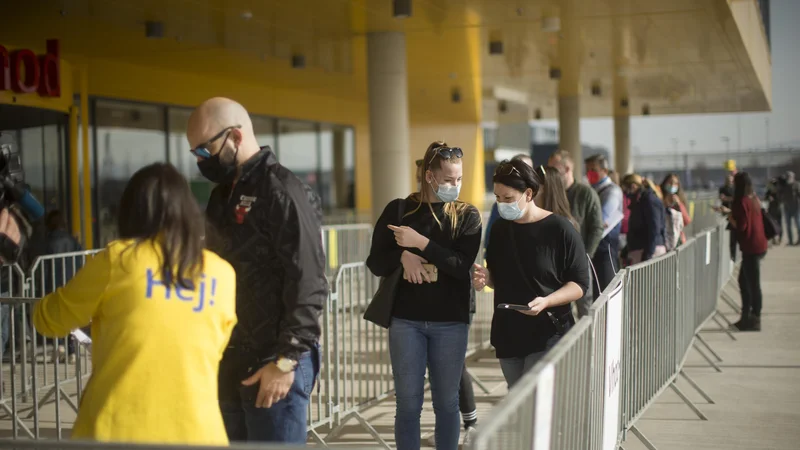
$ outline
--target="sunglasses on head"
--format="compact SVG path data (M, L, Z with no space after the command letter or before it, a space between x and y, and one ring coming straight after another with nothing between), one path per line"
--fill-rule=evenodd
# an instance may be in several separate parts
M512 174L516 174L517 176L522 177L522 176L518 169L510 162L501 163L496 169L494 174L497 176L507 176Z
M453 158L463 158L463 152L461 148L455 147L449 147L443 146L435 149L434 153L430 159L428 163L429 164L434 160L437 155L441 157L442 159L449 160Z
M225 136L232 130L241 128L241 125L233 125L225 128L217 134L207 141L190 150L192 154L198 157L205 158L209 158L212 156L208 148L217 140Z

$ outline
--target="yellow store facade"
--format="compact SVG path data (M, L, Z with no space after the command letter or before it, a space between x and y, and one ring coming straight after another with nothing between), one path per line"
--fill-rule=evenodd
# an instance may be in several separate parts
M132 173L148 163L166 160L176 165L189 180L201 204L211 188L198 173L183 132L191 109L208 97L223 96L238 100L251 112L259 140L275 149L280 161L318 191L328 212L337 217L343 211L374 213L390 198L407 194L413 187L413 163L434 139L465 149L463 199L482 207L486 193L482 120L495 120L499 104L521 105L520 119L558 117L575 125L582 115L628 117L646 103L654 115L660 113L659 96L673 99L668 112L692 112L691 108L675 110L675 93L661 93L648 100L646 93L624 92L631 114L614 106L614 87L624 83L610 65L596 68L581 61L607 54L610 62L614 39L595 40L596 26L585 27L579 14L593 14L590 0L500 2L353 0L246 1L153 0L32 0L4 5L0 20L0 57L9 80L0 85L0 142L10 142L20 149L29 185L47 208L68 211L72 230L91 248L114 238L116 208L122 188ZM731 52L744 51L745 61L754 67L745 110L768 109L771 95L758 62L747 45L748 36L728 45ZM720 22L736 19L724 0L713 0L714 19ZM614 11L598 20L619 25L620 16L639 19L649 13ZM579 142L579 126L562 127L561 142ZM584 93L597 82L607 87L604 102ZM375 137L370 130L392 128L396 114L405 127ZM60 89L57 95L40 85L56 83ZM561 17L556 35L548 18ZM698 15L685 6L674 14ZM384 42L380 36L400 37L395 43ZM401 9L406 4L414 5L409 14ZM553 80L554 66L562 76Z

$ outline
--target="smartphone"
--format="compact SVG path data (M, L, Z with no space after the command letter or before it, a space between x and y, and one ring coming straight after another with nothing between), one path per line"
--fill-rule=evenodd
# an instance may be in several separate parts
M506 304L499 304L496 309L502 309L518 311L530 311L531 309L528 305Z

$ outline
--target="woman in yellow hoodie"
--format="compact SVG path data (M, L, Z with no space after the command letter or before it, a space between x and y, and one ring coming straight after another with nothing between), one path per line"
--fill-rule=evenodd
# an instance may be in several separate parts
M228 442L218 402L218 366L235 324L235 273L230 265L215 254L203 249L204 218L185 180L172 165L160 163L143 168L132 177L122 196L118 221L120 240L110 243L105 250L89 260L68 284L35 304L33 318L36 329L46 337L64 337L72 330L91 323L93 372L82 399L72 435L76 439L93 439L103 441L224 445Z

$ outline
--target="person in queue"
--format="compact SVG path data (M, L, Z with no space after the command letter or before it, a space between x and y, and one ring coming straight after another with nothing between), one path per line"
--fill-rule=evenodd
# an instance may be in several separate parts
M681 185L680 179L677 174L669 173L663 180L660 187L663 197L663 202L667 208L671 208L681 214L683 227L689 226L692 221L686 206L687 202L684 192ZM680 244L686 243L687 237L681 228L680 237Z
M484 250L488 245L492 226L500 216L498 210L497 202L492 207L489 218L486 224L485 228L484 243ZM523 162L527 164L531 167L533 167L533 162L530 156L526 154L518 154L511 159L514 160L518 160Z
M552 167L539 166L535 169L534 173L539 184L540 188L534 200L535 203L545 210L566 218L578 231L580 227L578 223L571 214L570 207L560 172L556 169Z
M631 264L636 264L666 254L666 224L664 204L658 197L653 187L637 174L630 174L625 176L622 182L622 190L630 200L630 215L628 223L627 243L628 249L628 259Z
M733 186L735 171L729 171L726 175L724 185L719 188L719 192L720 206L714 209L720 212L730 211L732 204L734 193L734 186ZM727 230L731 230L729 244L730 254L731 260L735 263L736 261L737 245L737 240L731 224L729 222Z
M481 290L488 286L494 290L495 311L492 322L491 337L504 377L510 388L554 346L574 322L569 304L583 297L589 283L588 259L579 234L569 219L546 210L537 205L535 200L541 188L533 169L520 161L505 161L498 166L493 175L494 189L502 219L495 224L487 254L487 267L476 265L473 278L474 288ZM518 310L507 309L504 305L511 305Z
M574 161L571 153L562 149L553 153L548 160L548 166L558 169L562 176L566 189L572 215L578 223L582 241L589 257L593 258L602 239L604 231L602 209L600 199L596 191L591 187L576 180L574 170ZM593 287L590 282L584 296L576 304L579 318L587 315L594 300ZM590 279L593 278L590 272Z
M44 225L44 235L37 246L30 248L30 261L34 261L41 256L62 254L83 251L82 247L76 238L69 233L64 215L60 210L52 210L45 216ZM83 266L83 257L68 257L58 259L44 260L40 262L42 277L41 282L33 283L34 296L40 298L54 291L58 287L64 286L65 281L73 277L75 272ZM66 347L58 342L54 347L52 360L74 364L76 360L76 339L72 336L68 336L66 340Z
M423 166L424 181L421 191L389 203L378 220L374 230L371 249L366 265L376 276L389 276L402 266L405 274L396 294L389 331L389 344L396 394L395 438L398 450L418 450L420 446L420 416L423 404L425 369L429 369L433 406L436 417L435 442L439 450L457 450L459 442L459 381L464 369L470 316L471 268L480 249L481 233L481 215L475 207L458 200L462 179L462 150L442 142L434 142L426 150ZM401 205L404 201L402 218L397 217Z
M208 246L233 265L237 275L238 286L236 306L239 320L220 366L220 405L230 441L261 441L303 445L307 439L307 408L320 366L319 350L320 318L328 293L321 236L322 215L319 199L314 192L288 169L279 164L270 147L259 147L249 115L242 105L229 99L213 98L200 105L190 116L187 135L201 174L217 185L211 193L206 212L208 220L222 237Z
M227 445L228 440L218 402L218 376L219 364L236 321L235 304L236 279L233 268L219 256L203 248L204 219L187 182L173 166L161 162L143 168L133 175L121 197L118 221L119 240L112 242L100 253L87 261L81 270L65 285L36 303L33 309L33 322L37 331L46 337L65 337L73 330L91 323L93 372L82 398L71 438L103 441L187 444Z
M598 288L594 293L595 301L611 282L616 274L618 268L620 236L624 214L624 206L622 189L611 179L609 161L600 153L585 160L588 181L598 194L600 199L604 230L603 235L592 261L597 277Z
M786 232L788 239L788 245L793 246L800 246L800 182L798 182L793 171L786 171L783 177L785 181L780 190L780 197L784 215ZM797 240L794 239L794 228L795 226L798 234Z
M777 224L783 224L783 216L780 201L780 178L773 178L768 182L765 197L765 199L768 203L767 212ZM773 244L780 245L783 237L783 228L781 227L777 235L773 239Z
M760 263L768 251L768 243L765 232L760 201L755 194L750 176L745 172L738 172L734 178L734 194L730 210L724 209L732 226L742 254L742 262L738 280L741 293L742 307L741 319L733 325L740 331L761 331L762 293L760 275Z
M477 429L478 417L473 385L473 380L465 364L461 374L459 385L459 407L464 429L464 435L463 444L468 445ZM423 169L424 159L415 160L416 172L417 192L422 192ZM476 310L476 301L474 293L474 289L470 289L470 325ZM435 433L428 438L429 446L436 447Z

